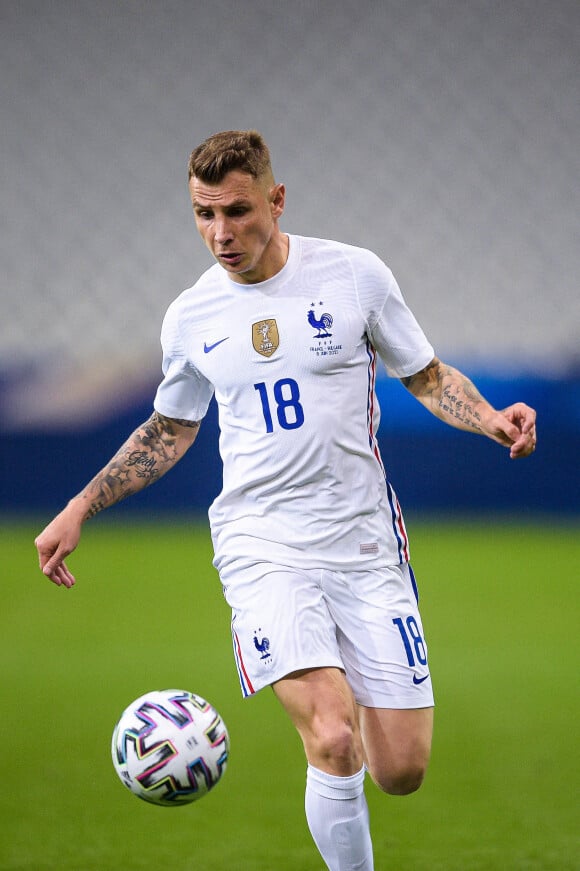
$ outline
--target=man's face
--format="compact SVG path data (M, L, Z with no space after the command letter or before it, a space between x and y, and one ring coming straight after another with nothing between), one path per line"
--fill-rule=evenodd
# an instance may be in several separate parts
M235 170L230 172L218 184L209 184L195 177L190 180L189 187L197 228L204 242L217 261L239 283L253 283L265 280L278 272L285 263L286 251L277 222L278 217L282 214L284 205L284 186L267 179L257 179L245 172Z

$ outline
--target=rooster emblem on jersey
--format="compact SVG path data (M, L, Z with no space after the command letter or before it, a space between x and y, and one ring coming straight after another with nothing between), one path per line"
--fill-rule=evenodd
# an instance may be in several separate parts
M261 659L268 659L271 655L269 651L270 647L270 642L267 637L263 637L260 641L258 635L261 631L259 628L258 630L254 635L253 641L257 651L261 654Z
M318 331L314 338L329 338L333 335L328 331L333 323L333 317L328 313L322 313L319 319L317 318L313 307L308 312L308 324Z

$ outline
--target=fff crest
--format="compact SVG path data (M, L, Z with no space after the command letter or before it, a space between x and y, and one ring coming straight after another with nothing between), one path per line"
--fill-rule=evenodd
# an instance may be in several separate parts
M275 319L266 319L252 324L252 340L254 349L263 356L270 357L278 349L280 341L277 324Z

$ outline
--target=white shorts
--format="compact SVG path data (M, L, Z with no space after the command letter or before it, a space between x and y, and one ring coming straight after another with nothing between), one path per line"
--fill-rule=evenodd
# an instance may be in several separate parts
M221 578L225 596L232 609L232 632L235 658L243 695L248 696L297 670L322 667L337 667L344 671L358 703L368 707L407 709L433 706L433 694L416 586L411 567L407 564L379 569L351 572L297 569L261 562L231 565Z

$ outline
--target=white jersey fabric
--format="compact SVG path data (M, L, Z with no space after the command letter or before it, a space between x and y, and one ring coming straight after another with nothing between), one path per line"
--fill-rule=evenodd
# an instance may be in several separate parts
M391 271L377 256L367 250L340 243L291 235L288 260L282 270L268 281L247 285L236 282L216 263L170 305L162 326L163 378L153 403L156 410L169 418L202 420L214 393L219 408L220 452L223 462L223 488L209 512L216 567L221 572L237 561L265 561L287 566L352 570L400 564L409 560L407 536L398 500L385 474L376 439L380 413L375 394L377 352L390 374L400 378L414 374L429 364L435 353L405 302Z

